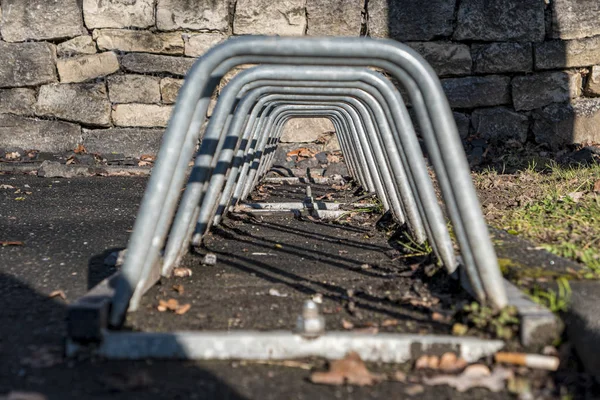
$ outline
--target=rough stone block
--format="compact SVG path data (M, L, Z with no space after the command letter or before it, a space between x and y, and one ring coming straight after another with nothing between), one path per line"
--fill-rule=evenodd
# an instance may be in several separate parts
M124 69L131 72L142 73L168 73L180 76L184 76L194 63L195 59L189 58L171 56L157 55L141 53L130 53L121 57L121 64Z
M52 84L42 86L40 89L36 106L36 114L40 116L52 117L80 123L85 125L106 127L110 125L110 116L111 106L107 96L106 89L104 84Z
M238 0L236 4L236 8L233 25L233 33L237 35L248 34L276 35L285 36L299 36L304 34L306 29L306 23L305 0L281 0L275 2L271 0Z
M590 66L600 64L600 36L585 39L564 41L556 40L543 42L535 45L535 63L536 69L553 69Z
M542 107L552 103L564 102L581 95L582 78L579 73L571 72L545 72L531 75L515 77L512 81L512 93L515 110L530 110Z
M59 1L41 0L2 0L3 12L0 27L3 39L10 42L20 42L28 40L42 40L68 38L78 36L85 33L79 4L78 0L63 0Z
M7 113L22 115L34 115L34 105L36 102L36 94L35 90L26 88L16 88L12 89L0 89L0 114Z
M491 75L489 76L454 78L442 79L442 85L451 106L455 108L474 108L510 104L511 100L510 91L510 77Z
M159 103L161 98L160 87L159 83L160 79L156 77L139 75L114 75L107 78L109 96L111 103Z
M600 66L595 66L591 69L586 86L586 94L595 97L600 96Z
M551 34L553 38L569 39L573 39L600 35L600 6L597 0L554 0L550 2L552 21L552 27Z
M159 30L175 30L182 29L210 31L227 31L229 27L229 2L222 0L201 1L179 0L158 0L156 12L157 26Z
M100 54L89 55L57 60L57 67L61 83L72 83L81 82L109 75L119 70L119 62L116 56L113 52L98 53Z
M56 58L56 50L53 45L45 43L24 43L16 44L0 42L0 87L12 87L33 86L57 81L55 64Z
M479 109L474 111L471 118L475 132L480 135L490 143L497 144L505 143L510 139L525 143L527 139L529 127L529 118L525 115L512 111L505 107L496 107L494 108Z
M35 149L44 152L62 152L74 149L81 140L81 129L79 125L60 121L53 121L41 120L8 114L0 114L0 142L2 146L7 148L16 147L30 149Z
M188 35L184 37L185 47L185 55L189 57L198 57L202 55L211 48L221 42L227 39L227 36L221 33L202 33L196 34Z
M313 36L359 36L361 32L362 14L364 11L364 0L307 0L306 5L306 9L308 21L307 34Z
M175 103L178 93L180 89L183 84L184 80L180 79L167 78L163 78L160 82L160 90L163 103L167 104L171 104Z
M416 43L406 43L421 54L435 70L438 75L443 76L461 75L470 74L472 62L469 46L462 44L443 43L433 42L428 42Z
M113 121L116 126L129 127L166 127L172 110L172 106L144 104L120 104L113 107L112 116Z
M370 37L389 37L403 42L408 41L430 40L439 37L447 37L452 35L454 14L456 0L431 0L427 1L417 0L370 0L368 4L368 13L369 17L368 26Z
M582 98L574 100L570 103L555 103L534 112L534 119L533 132L538 143L545 143L555 150L560 150L566 145L576 143L596 143L600 142L600 99L591 99Z
M83 14L86 26L90 29L99 28L124 28L128 27L145 28L155 25L155 12L154 8L156 0L83 0Z
M453 37L458 40L505 41L543 41L545 34L544 2L536 0L500 0L492 1L470 0L461 0L458 12L458 23Z
M122 154L126 157L131 157L138 158L143 155L154 155L158 153L164 129L130 128L112 128L110 129L83 130L83 145L89 153L107 154L116 153Z
M454 112L453 111L453 115L457 126L458 132L461 138L466 139L469 135L470 127L471 123L471 119L470 115L464 113Z
M179 55L184 53L184 44L182 34L177 32L155 33L149 31L139 30L111 29L94 30L93 35L100 50L116 50L124 52L134 52L155 53Z
M335 130L330 120L325 118L294 118L287 122L284 128L280 141L284 143L308 143L316 141L319 137L328 132L334 132Z
M96 53L96 45L93 40L91 36L87 35L82 35L84 36L79 36L64 42L60 43L57 47L57 55L60 57L69 57L77 55L87 55Z
M474 66L474 72L479 73L496 73L519 72L530 72L533 67L533 62L532 45L529 43L520 43L508 42L506 43L476 44L472 45L472 50Z

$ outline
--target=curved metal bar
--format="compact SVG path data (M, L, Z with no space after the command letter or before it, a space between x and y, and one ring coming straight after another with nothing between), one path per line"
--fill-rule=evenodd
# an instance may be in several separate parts
M397 176L406 176L396 159L401 158L405 169L412 172L408 180L412 187L400 192L407 195L413 192L419 195L423 207L416 203L422 217L426 217L430 228L435 233L428 236L447 268L453 270L456 264L452 260L454 256L452 246L444 219L438 204L423 158L418 155L421 151L405 108L398 111L405 117L403 129L398 133L402 143L396 143L399 149L406 150L407 156L401 151L396 151L396 157L392 157L391 161L394 172ZM246 81L258 81L263 75L272 75L278 73L278 78L300 80L313 78L317 76L326 81L330 81L333 76L343 80L355 79L363 76L369 78L371 82L385 81L384 78L366 70L351 68L332 69L327 71L322 68L310 68L300 71L293 67L258 67L254 69L245 71L232 80L222 93L220 101L222 108L216 107L211 122L215 121L214 125L210 125L206 133L216 137L210 128L221 126L221 122L226 118L223 110L231 110L230 103L234 102L233 93ZM390 149L394 149L394 142L399 139L391 136L388 129L383 123L385 117L375 118L382 123L381 129L386 132L384 139L388 141L384 145ZM180 221L187 221L193 210L186 205L187 201L182 200L182 207L176 220L176 228ZM309 89L301 88L278 88L283 93L292 93ZM401 103L400 96L392 97L398 93L389 86L382 89L388 89L392 93L390 102L396 101ZM192 196L194 203L201 198L201 187L197 185L196 194ZM175 237L178 243L181 229L177 229ZM331 88L330 93L338 93L342 89ZM247 185L243 194L249 193L249 185ZM197 157L197 167L203 162ZM182 209L187 211L187 215L180 213ZM287 85L294 85L291 80ZM187 191L193 190L189 185ZM246 115L244 110L240 115ZM356 97L358 92L353 92Z
M469 170L453 117L439 81L431 67L412 49L394 41L359 38L295 38L273 37L242 37L218 45L208 52L192 67L178 96L177 104L163 140L154 171L145 193L129 244L128 251L113 301L110 322L114 325L120 325L134 289L138 284L147 264L154 264L164 241L159 223L170 220L176 208L177 190L183 186L185 163L192 157L194 143L206 114L209 100L220 77L234 65L260 63L376 66L387 69L406 86L407 77L417 85L427 109L439 147L443 149L439 160L432 160L436 170L442 166L453 173L447 177L450 184L442 187L445 200L454 196L456 209L448 208L454 225L465 224L464 238L473 251L473 261L481 270L482 280L494 306L503 307L507 302L496 258L487 230L470 177ZM411 87L407 87L412 100Z
M430 200L427 208L425 209L430 211L435 210L439 211L439 216L437 219L438 228L438 232L442 232L440 236L446 233L445 247L446 251L446 257L441 259L445 260L445 264L451 268L456 264L452 260L454 256L453 253L451 242L447 233L446 228L445 222L441 216L441 211L438 207L436 198L428 176L426 168L422 159L421 160L422 165L421 172L422 170L421 177L418 181L422 186L429 182L429 191L430 195L429 198ZM393 137L392 139L389 133L387 134L388 142L387 146L393 149ZM414 139L412 150L420 152L420 147L418 147L418 144L415 137ZM214 120L219 121L219 111L218 105L214 112L213 116ZM226 95L232 92L227 92L227 87L222 94L221 102L225 102ZM432 241L432 245L437 248L436 243L436 237L433 235L428 235ZM191 209L186 206L187 200L182 200L182 209L188 209L191 213ZM179 221L184 221L188 220L188 216L184 216L179 218L182 215L180 210L180 214L178 216ZM181 234L177 233L181 231L180 229L175 231L176 233L175 238L179 238ZM196 194L191 202L195 204L195 199L201 195ZM397 168L396 174L401 175L402 170ZM356 69L350 69L344 72L356 72ZM237 81L235 79L230 82L231 85L235 85ZM383 121L386 119L383 115L377 120ZM225 105L222 109L229 110L229 105ZM298 75L298 71L293 71L293 75ZM179 226L178 225L178 220L176 219L175 227ZM406 193L410 193L410 189L403 191ZM335 73L340 74L339 68ZM245 75L240 74L240 79ZM392 157L393 162L397 157ZM245 115L245 112L243 112L239 115ZM215 126L221 126L217 122ZM330 89L336 91L341 89ZM287 73L292 73L290 69ZM191 188L188 186L188 192ZM166 258L170 260L172 258L168 257ZM427 214L427 210L423 213ZM177 239L177 244L180 239ZM320 74L323 72L319 70ZM198 193L200 189L198 186ZM169 240L172 241L173 237ZM211 129L209 125L209 131ZM194 185L191 182L190 185ZM176 247L180 247L178 244ZM249 70L247 73L250 74ZM228 86L229 87L231 90L231 86ZM280 90L285 90L283 89L277 89ZM384 78L378 77L380 79ZM230 100L230 98L227 99Z

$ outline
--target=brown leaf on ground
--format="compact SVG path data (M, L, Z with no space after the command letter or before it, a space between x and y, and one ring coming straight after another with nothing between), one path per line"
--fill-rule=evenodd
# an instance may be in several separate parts
M66 300L66 296L64 292L65 291L59 290L55 290L51 292L48 297L50 298L59 297L64 300Z
M178 293L181 294L185 293L184 292L184 286L182 285L173 285L172 289Z
M141 160L138 162L138 166L142 167L147 166L152 166L153 164L154 163L147 161Z
M440 359L439 366L439 370L450 373L455 373L464 370L468 366L468 362L462 358L453 353L449 352L442 355Z
M179 304L178 300L172 298L166 301L164 300L159 300L159 304L157 308L158 312L164 312L168 310L173 312L179 315L183 315L191 308L191 304Z
M175 311L175 313L178 315L182 315L186 313L191 308L191 304L187 303L188 304L180 305Z
M144 161L153 162L155 161L156 157L152 155L146 154L140 156L140 160Z
M11 400L47 400L46 396L40 393L36 392L35 392L12 391L8 393L6 397L0 397L0 399Z
M597 180L594 184L593 191L597 193L600 193L600 180Z
M353 329L354 328L354 324L351 322L345 319L342 319L341 324L342 322L342 327L347 330Z
M310 378L313 383L333 385L342 385L346 384L362 386L370 386L380 381L384 378L377 374L373 374L369 371L360 357L357 352L349 352L343 359L330 362L329 371L325 372L316 372L312 374Z
M428 385L447 385L453 387L460 392L464 392L472 388L478 387L482 387L494 392L502 391L505 387L506 381L513 376L513 371L500 367L496 367L492 373L489 368L481 364L476 364L467 367L463 373L459 375L441 375L431 378L424 377L423 382Z
M453 353L447 352L440 357L433 355L424 355L418 358L415 363L415 369L419 370L422 369L426 369L439 370L444 372L453 373L461 371L469 364L464 359L459 357Z
M23 246L24 244L24 242L20 241L0 241L0 245L4 247L5 246Z
M399 321L396 319L385 319L381 324L382 327L388 327L395 326L399 325Z
M585 193L586 192L570 192L572 193L568 193L567 195L573 202L578 203L583 197Z
M312 158L316 153L316 152L307 148L298 148L287 153L286 156L291 157L295 156L299 158Z
M173 274L176 277L188 277L192 276L192 272L191 269L183 267L178 267L173 269Z
M331 201L333 200L333 193L326 193L325 195L321 196L315 197L315 200L320 201L325 199Z
M433 312L431 316L432 320L438 322L449 322L451 319L451 317L438 312Z
M11 185L5 184L1 184L0 187L0 189L15 189L15 187Z
M83 154L87 153L87 151L85 147L81 144L78 144L76 148L74 149L74 153L79 154Z

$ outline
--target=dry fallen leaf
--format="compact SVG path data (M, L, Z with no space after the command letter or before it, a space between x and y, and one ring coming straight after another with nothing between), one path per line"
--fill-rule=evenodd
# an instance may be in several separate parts
M8 393L6 397L0 397L0 399L11 400L47 400L46 396L40 393L36 392L34 392L12 391Z
M458 357L453 353L449 352L442 355L440 359L439 365L439 369L444 372L455 373L461 371L467 367L468 365L467 361L462 358Z
M85 147L81 144L78 144L76 148L74 149L74 153L79 154L83 154L87 153L87 151Z
M166 301L162 300L159 300L159 304L156 309L160 312L164 312L168 310L173 312L179 315L183 315L191 308L191 304L181 304L175 299L170 299Z
M570 197L573 202L578 203L581 199L584 196L585 192L570 192L572 193L568 193L567 196Z
M147 166L152 166L153 164L154 163L147 161L141 160L139 161L138 162L138 166L142 167Z
M192 276L192 272L191 269L183 267L176 267L173 271L173 275L177 277L188 277Z
M155 156L147 154L145 154L140 156L140 160L147 161L147 162L151 162L155 161Z
M396 319L385 319L381 324L382 328L383 327L397 326L399 323L400 322Z
M24 242L20 241L0 241L0 245L3 246L23 246L24 244Z
M333 200L333 193L326 193L326 194L321 196L315 197L315 200L320 201L325 199L331 201Z
M351 322L345 319L342 319L342 327L347 330L353 329L354 328L354 324Z
M172 289L178 293L181 294L185 293L184 292L184 286L182 285L173 285Z
M600 193L600 180L597 180L594 184L593 191L597 193Z
M0 189L15 189L15 187L7 184L2 184L1 186L0 184Z
M56 290L52 292L51 292L48 297L50 298L59 297L64 300L66 300L66 296L64 292L65 291L60 290Z
M370 386L380 381L384 378L377 374L372 374L366 367L359 355L355 352L349 352L343 359L330 362L329 371L325 372L316 372L312 374L310 378L313 383L335 385L342 385L346 384L362 386Z
M513 376L512 371L501 367L496 367L492 373L485 365L479 364L468 366L463 373L459 375L441 375L431 378L424 377L423 382L428 385L447 385L453 387L460 392L464 392L475 387L482 387L494 392L499 392L505 388L505 382Z
M178 315L182 315L186 313L191 308L191 304L187 303L178 307L175 311L176 314Z

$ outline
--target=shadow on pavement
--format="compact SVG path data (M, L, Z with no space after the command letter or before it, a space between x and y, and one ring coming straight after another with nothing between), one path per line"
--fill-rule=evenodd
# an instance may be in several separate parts
M97 359L70 360L63 357L66 303L58 297L49 298L38 293L27 285L12 276L0 272L0 303L4 305L0 317L0 396L12 391L30 391L44 394L49 399L215 399L245 399L239 393L210 372L191 362L162 361L158 363L122 361L108 361Z

